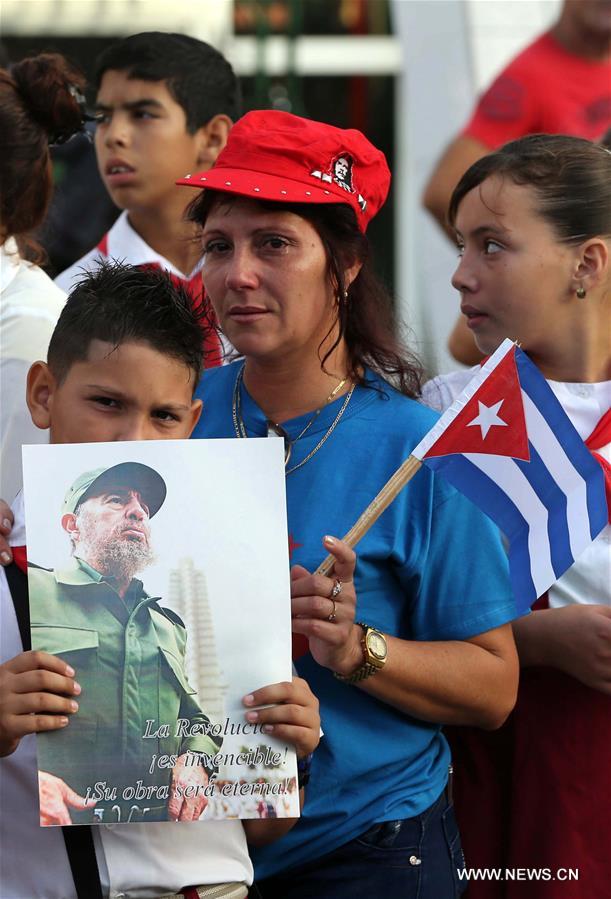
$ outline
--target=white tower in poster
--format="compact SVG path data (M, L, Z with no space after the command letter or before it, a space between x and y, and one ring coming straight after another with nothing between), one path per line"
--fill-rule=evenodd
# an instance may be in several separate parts
M212 721L222 723L225 717L224 698L227 688L218 659L213 619L209 605L206 580L204 572L196 568L191 557L179 560L177 568L171 570L169 578L169 604L183 619L188 632L186 670L189 681L197 691L199 701Z

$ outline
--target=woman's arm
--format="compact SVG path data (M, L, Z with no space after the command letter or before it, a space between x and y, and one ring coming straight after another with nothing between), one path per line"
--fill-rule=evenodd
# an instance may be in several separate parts
M606 605L570 605L563 608L538 610L513 622L513 628L522 668L538 665L556 668L576 678L589 687L611 695L611 608Z
M462 641L409 641L386 635L388 654L385 666L371 677L350 685L345 689L360 689L414 717L429 721L450 724L473 725L492 729L501 725L513 707L516 698L519 666L511 626L507 624ZM325 538L324 545L336 558L333 578L310 574L297 565L292 570L293 630L309 638L310 650L318 663L339 674L348 676L363 664L362 629L354 623L356 600L353 579L356 556L346 544L334 538ZM342 582L342 590L335 603L336 620L329 621L328 617L334 609L331 593L336 577Z
M387 636L388 656L386 664L382 670L356 686L373 696L419 719L453 725L471 725L487 729L494 729L501 726L515 704L517 693L519 665L510 625L508 624L463 641L449 641L429 642L407 641Z

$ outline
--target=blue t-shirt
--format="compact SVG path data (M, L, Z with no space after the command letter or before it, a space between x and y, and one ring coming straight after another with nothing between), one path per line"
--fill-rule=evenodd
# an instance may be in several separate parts
M503 624L515 617L506 559L497 530L485 516L443 479L423 467L358 544L356 573L357 619L404 640L461 640ZM339 682L307 653L295 665L319 699L324 736L315 754L302 818L284 838L253 853L259 879L321 856L364 832L375 823L418 815L438 798L447 780L449 749L439 726L410 717L353 686ZM368 387L358 386L334 432L306 464L286 478L291 561L313 571L327 554L321 543L324 534L342 537L439 416L435 412L405 397L368 370ZM232 415L232 393L241 362L206 371L196 394L205 404L194 437L235 437ZM310 453L327 431L345 400L345 395L324 407L303 438L294 444L288 469ZM241 412L249 436L267 436L266 417L241 385ZM312 416L306 415L282 424L289 436L295 439Z

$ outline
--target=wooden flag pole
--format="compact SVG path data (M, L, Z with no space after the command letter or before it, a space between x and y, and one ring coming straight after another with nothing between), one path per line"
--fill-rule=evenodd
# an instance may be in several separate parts
M357 521L342 540L353 548L391 503L407 483L416 473L423 463L411 454L396 471L361 515ZM316 570L315 574L329 575L332 570L335 560L332 555L328 555Z

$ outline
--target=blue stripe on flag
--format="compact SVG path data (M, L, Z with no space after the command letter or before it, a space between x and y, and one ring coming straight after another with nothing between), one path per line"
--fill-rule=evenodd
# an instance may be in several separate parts
M544 416L574 467L586 484L586 495L591 538L595 538L608 521L608 512L605 501L604 474L600 465L594 458L574 428L566 426L566 414L555 395L539 371L526 355L517 350L515 356L519 378L522 387Z
M517 508L504 491L480 469L461 454L454 454L446 456L426 458L426 464L429 468L439 471L465 495L491 518L509 539L509 567L517 614L524 614L537 598L535 587L531 574L530 556L528 547L529 525Z
M602 468L598 462L592 457L593 460L598 470L587 482L586 489L589 523L590 521L590 534L593 540L596 538L609 521L609 511L605 499L605 476Z
M515 463L520 469L541 501L548 511L548 534L552 566L558 578L573 564L574 560L571 549L567 515L567 500L566 496L541 459L533 445L529 441L530 462L516 459Z
M510 577L516 605L516 612L518 616L526 613L537 599L535 587L531 576L530 557L528 544L529 532L527 525L510 544L509 561Z

